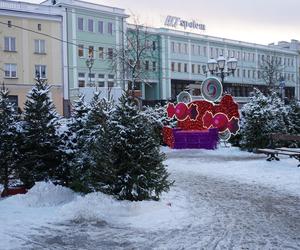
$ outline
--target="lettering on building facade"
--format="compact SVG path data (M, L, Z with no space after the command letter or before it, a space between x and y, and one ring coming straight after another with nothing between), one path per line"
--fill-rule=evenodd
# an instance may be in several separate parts
M175 28L180 27L184 28L186 30L187 28L192 29L202 30L206 30L206 28L204 24L201 24L195 21L196 20L188 21L184 20L179 17L171 16L167 16L165 20L165 21L164 25L166 26Z

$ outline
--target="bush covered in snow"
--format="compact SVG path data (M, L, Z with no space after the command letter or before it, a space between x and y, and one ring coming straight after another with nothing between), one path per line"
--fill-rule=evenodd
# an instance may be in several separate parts
M161 193L169 190L171 183L168 179L168 174L164 165L163 166L164 155L160 153L160 149L159 144L155 137L152 123L149 120L143 113L139 111L130 98L124 95L120 100L120 104L117 105L99 131L97 140L91 149L91 154L94 161L90 173L91 187L95 190L104 192L104 193L113 195L119 199L133 200L158 199Z
M16 130L16 123L13 109L4 97L0 97L0 107L3 111L0 115L2 119L0 125L0 155L4 162L0 167L0 181L5 176L3 183L7 186L8 175L13 174L13 178L19 178L27 188L31 188L36 182L47 181L71 187L74 191L85 192L100 191L114 196L119 199L136 200L142 200L149 199L158 200L161 193L169 190L171 183L168 179L168 174L163 164L164 156L160 151L158 136L162 127L166 121L165 110L161 107L150 112L141 112L134 104L130 97L125 95L120 100L120 104L115 106L110 102L100 98L97 91L89 104L85 103L84 97L80 97L75 103L71 118L63 118L58 115L49 94L50 88L46 81L37 78L36 84L28 94L21 122L21 129ZM21 139L21 143L15 146L16 136Z
M149 106L143 107L142 113L144 114L149 121L153 127L155 137L159 142L162 146L163 144L163 139L162 128L165 126L175 127L177 122L176 119L172 119L168 118L166 110L166 106L156 105L155 107L151 107Z
M286 133L295 134L299 133L299 129L297 132L297 123L299 123L299 116L297 112L297 105L286 105L275 92L268 96L266 96L258 90L256 88L252 96L247 104L245 104L241 110L242 117L241 118L241 127L240 134L241 138L240 145L241 147L250 151L260 148L268 147L269 143L269 133Z

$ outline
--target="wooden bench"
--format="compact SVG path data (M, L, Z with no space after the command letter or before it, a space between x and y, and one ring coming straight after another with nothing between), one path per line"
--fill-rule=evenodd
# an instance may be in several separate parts
M276 148L275 146L275 142L278 141L295 141L300 142L300 135L294 135L284 134L272 133L274 134L270 134L270 146L267 148L262 149L258 149L257 152L263 153L267 155L268 156L267 161L277 160L278 161L280 160L278 156L279 155L286 155L292 158L293 158L297 159L300 163L300 148L292 148L282 147ZM297 166L300 167L300 164Z

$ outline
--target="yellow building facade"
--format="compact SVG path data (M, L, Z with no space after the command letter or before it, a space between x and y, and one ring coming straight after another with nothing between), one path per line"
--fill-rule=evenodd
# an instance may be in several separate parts
M47 80L51 88L51 97L59 113L63 115L63 67L62 18L58 10L54 10L45 6L35 5L26 3L16 2L0 1L0 81L4 83L9 90L11 100L18 104L21 109L23 109L27 94L34 84L35 80L38 76Z

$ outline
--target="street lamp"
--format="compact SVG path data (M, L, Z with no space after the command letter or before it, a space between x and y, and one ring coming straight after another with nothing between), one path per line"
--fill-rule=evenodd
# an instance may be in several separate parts
M89 55L88 59L86 61L86 65L89 70L89 84L90 88L92 86L91 77L91 70L93 66L94 62L94 59L92 55Z
M232 57L226 62L226 58L222 55L220 55L216 61L214 58L209 59L207 64L208 68L208 71L213 75L219 76L221 78L221 82L223 85L224 81L224 78L232 74L233 75L237 67L237 62L239 61L233 57ZM207 73L206 68L207 67L203 67L204 72ZM227 64L227 70L225 70L226 66Z

